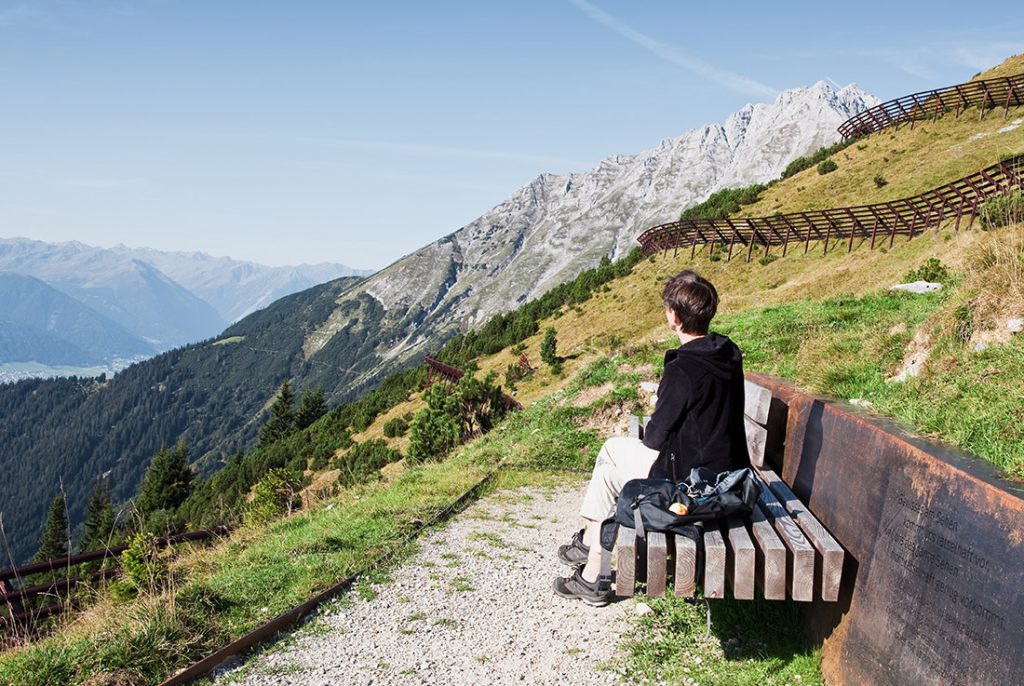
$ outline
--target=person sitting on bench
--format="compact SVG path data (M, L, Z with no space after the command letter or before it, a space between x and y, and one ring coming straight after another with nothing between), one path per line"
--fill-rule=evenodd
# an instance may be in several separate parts
M618 494L628 480L650 477L665 477L677 482L687 477L692 467L704 467L719 472L750 466L743 424L744 382L741 350L726 336L709 332L709 325L717 310L719 298L715 286L692 270L685 270L668 280L662 293L667 323L677 335L681 346L665 353L664 371L658 387L655 410L646 427L642 441L629 437L610 437L600 449L580 512L584 525L567 544L558 547L559 560L576 569L570 577L554 579L555 594L599 606L607 604L612 598L610 550L604 550L600 543L601 522L613 515Z

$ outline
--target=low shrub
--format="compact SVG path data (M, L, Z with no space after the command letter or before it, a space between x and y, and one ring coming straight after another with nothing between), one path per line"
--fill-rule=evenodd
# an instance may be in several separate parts
M386 437L393 438L404 436L408 430L408 421L400 417L396 417L384 423L383 432Z
M837 164L833 159L829 158L819 163L817 167L817 171L819 175L825 175L834 171L838 168Z
M942 283L948 283L951 275L947 267L937 258L932 257L916 269L910 271L904 277L902 283L910 283L918 281L922 281Z
M357 445L336 462L340 472L337 481L343 486L350 486L364 482L375 476L381 468L402 458L401 453L380 439L373 439Z
M443 384L435 384L423 395L427 405L415 415L410 425L409 462L416 463L439 459L448 453L458 445L472 437L488 432L507 412L500 387L495 384L495 375L493 371L482 380L476 379L471 373L466 373L455 387L448 387Z
M253 496L245 515L246 524L260 525L291 511L295 500L298 482L289 472L280 468L273 468L261 477L253 489Z
M1009 194L992 199L986 202L980 207L979 218L982 229L987 231L1008 225L1024 221L1024 195L1020 190L1015 190Z
M712 194L705 201L681 211L680 220L693 219L712 219L726 217L738 211L744 205L752 204L758 201L762 192L768 187L762 184L755 184L750 186L739 188L722 189Z
M156 537L149 533L138 533L130 538L126 550L121 553L121 563L126 579L138 592L153 592L160 587L167 575L167 562L160 557Z
M814 166L859 140L860 139L852 138L847 141L843 141L829 147L821 148L811 155L799 157L789 163L782 175L781 178L785 179Z

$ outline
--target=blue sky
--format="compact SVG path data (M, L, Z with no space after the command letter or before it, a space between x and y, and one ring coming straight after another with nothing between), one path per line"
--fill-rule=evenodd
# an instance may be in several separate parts
M202 251L272 264L331 261L377 269L474 219L541 172L585 171L609 154L637 152L695 126L722 120L745 103L770 100L775 91L827 79L844 85L852 81L883 99L957 82L1024 50L1024 12L1018 2L988 1L983 12L966 12L964 3L894 2L822 3L611 2L607 0L558 0L519 2L248 2L59 0L0 4L0 235Z

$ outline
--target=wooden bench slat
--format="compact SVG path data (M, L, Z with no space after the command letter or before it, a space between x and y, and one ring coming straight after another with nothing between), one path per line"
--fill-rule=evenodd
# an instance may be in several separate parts
M634 529L619 527L617 539L616 578L616 595L630 597L634 596L635 582L635 572L636 538Z
M653 597L664 596L666 591L667 558L667 542L665 532L647 532L647 583L646 592L648 596Z
M726 520L726 532L728 543L728 568L732 583L733 597L737 599L750 600L754 598L756 555L754 545L741 518L737 517L732 517Z
M723 598L725 594L725 575L727 563L727 555L725 543L716 523L708 523L703 536L705 557L703 590L705 598Z
M772 525L759 504L755 504L751 517L751 529L756 545L758 580L766 600L786 600L786 575L787 549L774 530Z
M790 580L790 592L793 600L807 602L813 600L815 556L815 549L807 540L799 526L763 480L759 479L761 490L758 502L771 520L778 534L789 550L787 564Z
M745 400L744 414L757 424L766 425L768 417L772 395L770 390L745 379L744 384Z
M697 557L697 542L690 538L678 535L672 535L675 560L674 582L675 596L690 598L695 596Z
M764 464L765 448L767 441L767 430L763 427L756 424L746 417L744 419L744 426L750 460L754 466L759 467Z
M821 556L822 560L820 586L820 593L823 600L833 602L838 600L839 591L842 575L845 553L843 548L782 480L771 470L760 470L760 476L791 514Z

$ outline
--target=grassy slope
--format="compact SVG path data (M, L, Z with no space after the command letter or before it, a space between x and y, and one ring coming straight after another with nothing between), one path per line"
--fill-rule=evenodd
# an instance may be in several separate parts
M976 75L971 80L1010 76L1024 72L1024 53L1007 58L1004 62L997 66Z
M1001 107L986 113L984 120L979 123L977 108L966 112L958 119L950 114L934 122L916 122L913 129L908 126L879 132L833 156L838 165L838 171L821 176L814 167L768 189L758 203L744 207L740 215L754 217L784 212L883 202L918 194L993 164L1003 155L1024 153L1024 127L1001 132L1011 122L1024 116L1024 107L1011 108L1007 120L1003 120ZM1004 64L979 76L980 78L1024 72L1024 56L1007 59ZM878 189L872 180L879 174L889 183Z
M984 249L991 239L974 231L948 238L948 232L896 243L892 251L868 251L863 241L854 243L855 251L847 256L844 244L823 258L820 244L814 244L806 256L798 245L787 256L766 266L741 260L712 262L704 254L691 261L687 252L638 266L632 275L612 283L610 292L600 293L577 310L565 308L560 314L541 323L540 332L526 342L526 355L539 372L519 384L517 398L526 404L564 386L574 373L600 356L624 345L639 345L666 340L661 312L650 304L658 302L663 278L683 268L694 267L714 281L722 296L721 313L726 316L750 308L754 310L809 298L818 301L842 295L865 294L898 282L909 271L933 255L960 273L972 270L970 256ZM750 216L889 200L919 193L992 164L1003 154L1024 152L1024 125L1006 133L998 130L1007 126L999 111L989 112L981 123L975 111L954 117L881 132L837 154L838 171L822 176L813 167L769 188L759 202L743 208L742 215ZM559 354L566 357L562 377L553 377L540 361L539 349L545 327L554 326L558 332ZM421 407L415 396L379 418L363 433L354 437L358 441L383 437L383 422ZM481 372L501 372L519 357L508 349L481 361ZM978 75L977 79L1024 72L1024 54ZM793 378L814 390L832 390L793 370ZM1024 107L1011 109L1008 121L1024 117ZM760 369L783 374L790 370L770 365L755 366ZM889 183L877 190L873 178L880 173ZM404 449L407 439L388 439L395 448ZM951 435L952 441L971 449L971 443ZM918 427L935 434L937 429L926 423ZM752 346L761 343L748 338Z

